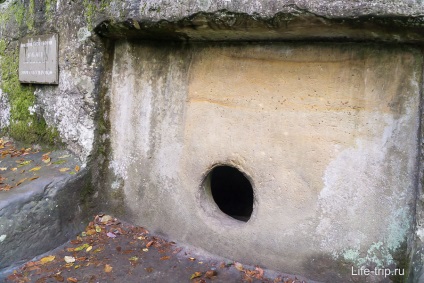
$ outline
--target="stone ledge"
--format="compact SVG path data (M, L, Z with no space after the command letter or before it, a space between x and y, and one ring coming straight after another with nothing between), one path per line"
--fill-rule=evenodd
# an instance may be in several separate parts
M88 197L90 190L90 172L85 169L73 176L58 176L47 178L41 178L14 190L0 193L0 255L0 279L7 270L36 256L53 249L67 241L76 234L83 230L91 215Z

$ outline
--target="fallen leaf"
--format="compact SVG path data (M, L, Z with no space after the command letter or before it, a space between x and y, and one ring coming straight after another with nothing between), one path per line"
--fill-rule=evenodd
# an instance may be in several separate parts
M84 249L87 249L89 246L89 244L85 243L87 244L82 245L78 247L74 248L74 251L80 251Z
M0 191L9 191L12 187L9 185L5 185L4 187L0 187Z
M116 238L116 235L114 233L110 232L109 231L106 235L111 238Z
M237 270L242 271L243 271L243 265L241 263L235 262L234 265Z
M145 248L141 249L144 251L142 252L148 252L149 249Z
M170 258L170 256L164 256L159 259L161 260L169 260Z
M66 250L69 252L73 252L74 250L74 248L67 248Z
M256 274L256 278L258 279L262 279L263 277L264 272L262 268L258 267L255 268L255 269L258 273Z
M6 171L7 169L7 167L2 167L1 166L0 171Z
M191 280L195 278L201 277L202 276L202 272L196 272L191 275L190 280Z
M59 282L64 282L64 277L61 275L60 274L56 274L55 276L54 274L54 278Z
M99 233L102 231L101 227L96 225L95 228L96 232Z
M98 248L94 250L93 253L98 253L104 250L104 248Z
M174 250L173 253L174 254L175 254L179 253L182 249L183 248L178 248Z
M253 281L253 279L247 275L245 274L243 274L242 277L242 281L245 282L252 283Z
M59 171L61 172L65 172L70 170L70 168L60 168Z
M152 245L153 245L155 241L151 241L147 243L146 246L148 248Z
M68 282L77 283L78 281L76 278L72 277L68 277L67 280Z
M71 256L65 256L64 259L66 263L71 263L75 262L75 258Z
M209 270L205 273L205 277L209 279L213 278L212 277L217 275L217 272L214 270Z
M37 171L41 169L41 166L37 166L39 167L35 167L29 170L29 172L32 172Z
M52 254L51 256L43 257L40 261L41 264L43 264L53 261L55 258L54 254L53 256Z
M16 168L13 168L10 170L15 171L19 168L14 167Z
M195 261L196 259L192 257L187 258L191 261Z
M50 157L47 156L45 159L43 156L42 161L45 163L49 163L51 161Z
M107 215L105 215L101 217L101 221L102 223L106 223L114 218L111 217L113 216Z
M44 154L43 153L42 158L47 157L48 157L51 152L48 152Z
M81 169L80 168L77 164L75 167L75 171L77 172Z
M86 234L90 236L96 234L97 233L95 229L88 229L90 230L86 231Z
M153 268L151 267L146 268L144 269L149 273L153 272Z
M66 160L59 160L52 163L52 164L56 165L60 165L61 164L66 163Z
M59 157L61 159L70 157L69 153L68 155L63 155Z
M21 179L21 180L17 182L16 186L18 186L23 183L23 182L27 180L27 178L23 178L25 179Z
M128 259L131 261L138 261L138 257L134 256Z
M80 265L76 265L75 267L74 265L74 269L77 269L81 267Z
M26 160L28 161L24 161L20 163L19 163L18 167L21 167L27 165L31 163L31 160Z
M104 271L107 273L111 272L113 268L113 267L108 264L106 264L104 268Z
M93 247L92 246L88 246L90 247L87 247L86 252L87 252L91 251Z

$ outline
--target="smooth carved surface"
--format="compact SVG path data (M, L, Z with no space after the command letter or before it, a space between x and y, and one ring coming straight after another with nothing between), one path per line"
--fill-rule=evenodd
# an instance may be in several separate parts
M419 107L422 55L412 47L362 44L249 44L172 46L129 43L122 41L116 46L111 93L111 139L113 151L111 166L114 173L125 181L121 183L133 221L227 257L304 275L329 282L348 282L350 270L341 270L334 275L335 266L344 261L358 266L370 261L384 265L389 265L412 229L417 161ZM228 216L214 212L215 204L204 199L200 186L206 173L216 164L228 164L239 168L251 178L255 196L254 210L250 220L242 225L233 225ZM320 259L321 265L309 264Z

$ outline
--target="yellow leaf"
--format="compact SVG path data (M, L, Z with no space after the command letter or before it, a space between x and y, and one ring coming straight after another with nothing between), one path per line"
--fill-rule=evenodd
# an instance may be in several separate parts
M71 169L69 168L60 168L59 171L61 172L65 172Z
M201 277L202 276L202 272L196 272L191 275L190 280L191 280L195 278Z
M18 167L24 166L30 164L31 162L31 160L26 160L28 161L24 161L20 163L19 163Z
M42 160L44 163L49 163L51 161L50 157L46 156L47 157L43 157Z
M91 246L90 246L86 249L86 253L87 252L91 251L93 247Z
M43 264L53 261L55 258L55 257L56 256L53 255L45 257L40 260L40 263Z
M76 248L74 248L74 251L80 251L84 249L87 249L89 246L87 243L85 244L80 246Z
M243 271L243 265L241 263L235 262L235 264L234 265L237 270L242 271Z
M108 264L106 264L104 268L104 271L107 273L111 272L113 268L113 267Z
M35 167L29 170L31 172L37 171L41 169L41 166L37 166L39 167Z
M18 169L16 167L11 169L12 171L16 171Z
M64 155L59 157L61 159L70 157L69 153L68 155Z
M4 167L0 168L1 171L6 171L7 169L7 167Z
M77 172L81 169L80 168L77 164L75 167L75 171Z
M17 182L16 186L18 186L24 182L24 181L28 179L26 178L22 179L21 180Z

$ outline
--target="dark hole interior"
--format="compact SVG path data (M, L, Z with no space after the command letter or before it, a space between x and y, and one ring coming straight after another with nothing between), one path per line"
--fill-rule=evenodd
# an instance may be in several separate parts
M252 186L249 180L245 176L245 175L235 168L228 166L218 166L213 169L211 173L210 186L211 184L211 192L214 200L222 212L223 212L235 219L246 222L250 219L253 209L253 204L254 198Z

